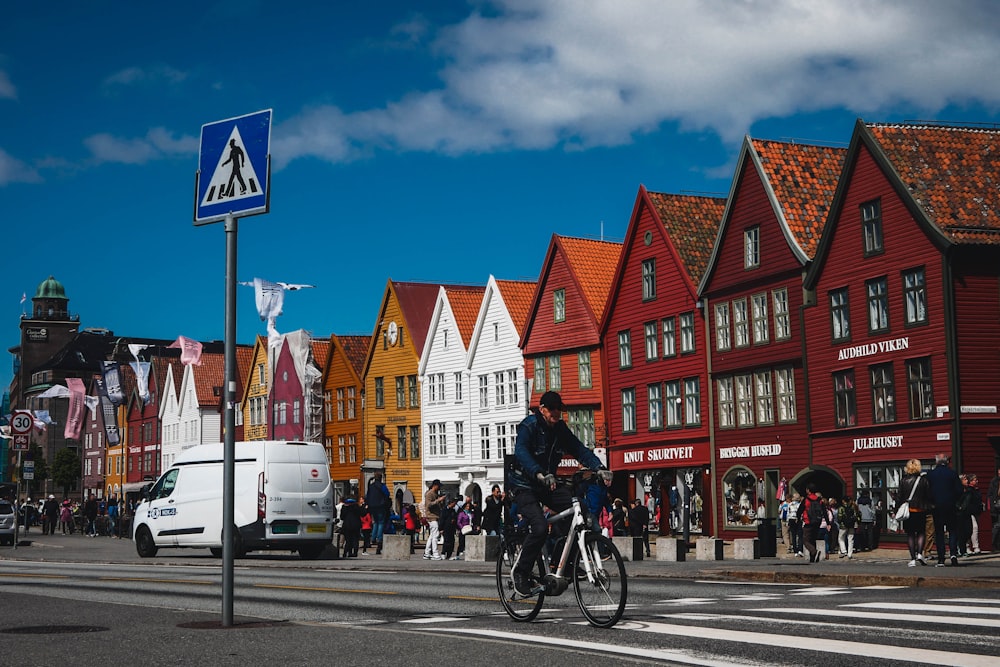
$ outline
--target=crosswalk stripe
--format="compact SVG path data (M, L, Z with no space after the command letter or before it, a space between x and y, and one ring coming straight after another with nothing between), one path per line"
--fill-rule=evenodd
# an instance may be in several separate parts
M817 638L810 638L803 650L854 656L863 655L869 658L881 658L889 660L939 665L954 665L958 667L995 667L997 658L993 656L970 654L911 647ZM624 622L616 625L614 629L724 641L767 646L785 645L789 638L785 635L683 625L678 626L661 623L637 622Z
M1000 608L984 607L977 607L966 605L940 604L902 603L874 602L841 605L846 607L863 608L872 608L905 611L930 611L942 614L975 614L1000 615Z
M1000 628L1000 621L992 619L961 617L942 615L919 615L883 612L871 612L852 610L827 609L787 608L767 608L768 613L818 616L859 620L863 619L872 620L887 620L904 621L914 623L940 624L981 627Z

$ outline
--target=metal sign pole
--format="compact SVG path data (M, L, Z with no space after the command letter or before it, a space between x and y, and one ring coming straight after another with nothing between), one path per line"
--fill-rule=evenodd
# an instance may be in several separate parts
M225 324L224 357L224 458L223 503L223 565L222 588L223 597L222 622L223 627L232 627L234 620L234 566L235 516L234 507L235 485L235 441L236 367L236 294L237 240L238 220L230 212L225 219L226 251Z
M20 530L19 532L20 520L20 516L22 508L22 504L20 500L21 494L21 481L22 451L18 449L17 464L17 481L15 489L15 497L14 501L15 511L14 524L15 522L14 549L16 551L19 540ZM25 511L25 521L27 524L27 515Z

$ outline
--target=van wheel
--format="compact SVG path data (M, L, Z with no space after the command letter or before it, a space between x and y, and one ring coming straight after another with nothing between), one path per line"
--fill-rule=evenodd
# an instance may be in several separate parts
M146 526L141 526L136 532L134 540L136 545L136 549L139 556L145 558L153 557L157 554L158 548L155 543L149 530Z
M220 548L210 548L210 552L214 558L221 558L223 554L223 550L220 546Z
M233 558L241 558L245 556L247 551L244 545L243 540L238 528L234 527L233 530ZM223 555L223 547L210 547L210 553L215 557L220 559ZM224 535L220 537L224 540Z
M319 558L325 549L325 545L310 545L299 547L298 550L300 557L305 560L315 560Z

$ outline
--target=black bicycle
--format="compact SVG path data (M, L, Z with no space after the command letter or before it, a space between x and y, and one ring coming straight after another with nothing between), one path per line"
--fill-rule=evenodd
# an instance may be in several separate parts
M627 575L622 557L610 539L588 528L579 498L573 497L571 507L547 519L549 525L571 517L569 534L556 545L559 558L552 572L541 555L532 568L533 590L527 595L519 594L514 586L513 571L519 561L526 529L510 527L501 532L500 547L496 570L497 587L501 603L507 614L516 621L531 621L539 614L546 596L559 596L567 590L571 581L580 610L592 626L606 628L614 626L622 617L627 601Z

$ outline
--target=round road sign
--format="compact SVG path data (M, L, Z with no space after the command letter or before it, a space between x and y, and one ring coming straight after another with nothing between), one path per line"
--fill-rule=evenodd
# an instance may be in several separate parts
M27 411L15 411L10 418L10 425L12 434L19 435L25 435L30 434L33 427L33 414Z

